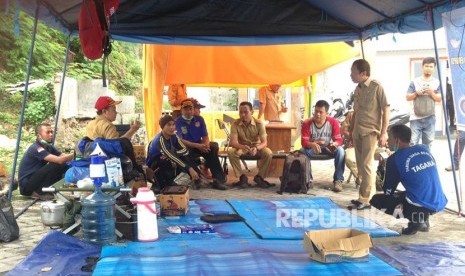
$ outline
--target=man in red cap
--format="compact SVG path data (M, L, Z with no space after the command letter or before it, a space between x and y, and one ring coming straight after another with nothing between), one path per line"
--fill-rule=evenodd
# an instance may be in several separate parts
M116 119L117 114L116 107L122 101L116 101L108 96L102 96L97 99L94 107L97 111L97 115L95 119L89 122L86 128L85 136L92 140L99 138L110 139L119 139L124 153L132 162L133 166L138 172L143 173L143 170L141 166L137 164L133 147L130 140L140 127L140 122L136 120L130 125L130 129L121 137L116 128L116 127L113 123Z

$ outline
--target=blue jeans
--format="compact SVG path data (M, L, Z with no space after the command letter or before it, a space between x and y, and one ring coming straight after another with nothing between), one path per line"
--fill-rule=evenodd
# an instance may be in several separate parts
M459 129L457 138L455 142L454 149L453 158L454 164L456 168L460 165L460 161L459 156L461 157L464 150L465 144L465 131L460 131Z
M343 148L344 147L338 146L335 151L334 153L329 152L326 148L321 148L321 153L319 154L330 156L334 158L334 163L335 171L333 177L333 181L339 180L342 181L344 180L344 176L343 176L345 168L345 152ZM313 149L306 149L302 148L300 151L304 153L311 161L313 154L314 156L315 152Z
M431 149L432 143L435 137L435 115L431 115L431 116L424 118L416 120L410 120L410 127L412 132L411 143L414 145L419 144L420 138L422 139L422 144L427 145Z

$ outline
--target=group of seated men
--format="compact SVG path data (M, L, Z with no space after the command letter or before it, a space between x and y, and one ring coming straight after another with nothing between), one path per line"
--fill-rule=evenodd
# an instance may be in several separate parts
M162 130L150 143L147 155L147 165L155 171L155 177L160 188L170 185L177 176L182 172L189 174L194 183L196 188L200 188L198 161L200 156L204 158L206 167L210 169L213 178L212 187L223 190L227 189L226 182L226 176L221 167L218 155L218 144L210 142L204 119L199 115L201 106L196 99L189 98L181 102L181 116L175 119L168 115L161 118L159 123ZM251 102L242 102L239 106L239 119L233 122L231 126L228 156L235 175L240 179L231 185L241 188L246 188L252 185L241 165L240 159L242 155L247 155L258 159L258 171L253 180L259 188L268 188L276 185L265 180L274 153L267 146L267 136L264 122L253 116L254 111ZM342 183L344 170L344 151L338 121L331 117L326 117L329 105L326 101L318 101L315 107L315 116L305 121L302 128L302 150L310 159L315 154L325 154L335 157L335 166L334 181L335 185Z
M43 123L35 127L36 140L26 151L20 163L18 172L20 192L23 195L44 200L53 198L53 195L47 194L42 192L42 188L51 186L62 178L64 174L69 168L68 162L74 160L75 154L65 154L58 150L53 144L53 131L50 124ZM113 123L116 119L117 115L116 106L122 101L116 101L107 96L101 96L97 100L94 106L96 110L97 116L91 121L88 124L85 131L85 139L92 141L98 138L109 139L117 139L121 146L122 152L130 159L134 170L130 172L134 176L140 176L145 175L143 168L136 161L133 147L130 140L140 127L140 122L134 121L127 132L121 136Z
M444 209L447 201L442 190L435 162L428 148L422 145L410 146L411 131L407 126L399 125L391 128L389 132L389 146L394 152L387 160L384 194L375 195L370 202L375 208L384 209L386 213L400 216L396 211L399 206L403 207L402 215L409 220L408 227L403 230L402 234L414 234L418 231L429 231L429 215ZM202 174L199 168L199 157L204 158L206 167L210 169L213 179L210 184L213 189L227 190L225 171L222 170L218 156L218 143L210 142L204 119L200 115L201 106L196 99L188 98L181 103L181 116L175 120L169 114L162 117L159 122L162 131L149 143L146 165L154 171L154 187L159 189L171 185L182 172L193 182L195 188L200 188L200 178ZM263 188L274 186L265 179L273 154L267 146L267 136L264 122L253 117L254 110L251 102L242 102L239 106L239 118L231 124L230 147L228 157L235 173L240 179L232 185L244 189L251 185L245 172L241 166L240 159L242 155L256 156L258 160L258 173L253 179L257 186ZM63 154L52 145L53 132L49 124L41 124L35 128L37 140L26 152L19 167L19 181L21 194L26 195L41 196L42 187L50 186L61 178L67 168L66 162L73 159L74 154ZM344 164L344 152L339 124L337 120L327 115L329 104L324 100L316 102L314 116L304 121L302 128L302 152L311 159L314 154L325 154L334 157L335 170L333 180L335 190L343 182ZM140 126L139 122L134 122L127 133L120 137L112 122L116 119L116 105L121 102L108 97L101 97L96 101L97 117L86 127L86 136L93 140L97 138L119 139L125 154L132 160L136 170L143 174L143 168L137 164L130 139ZM401 193L395 192L399 183L403 184L405 192Z

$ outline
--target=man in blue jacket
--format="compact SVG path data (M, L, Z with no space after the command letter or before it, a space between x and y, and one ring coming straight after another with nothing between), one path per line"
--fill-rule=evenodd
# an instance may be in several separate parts
M385 181L383 186L384 194L376 194L369 203L377 209L385 209L385 213L397 216L401 215L394 212L397 208L402 207L402 215L409 220L408 227L402 230L402 234L407 235L413 235L418 231L429 232L429 215L443 210L447 204L447 200L443 192L437 169L436 162L429 150L428 146L418 144L410 147L410 143L412 132L406 125L397 125L390 128L388 143L390 147L394 152L387 160ZM395 193L399 182L405 187L405 192Z
M189 149L189 153L194 160L202 157L205 159L206 167L210 168L213 176L212 188L220 190L225 190L228 188L224 185L226 182L226 176L221 166L218 156L219 149L218 144L214 142L210 142L204 118L200 116L194 115L194 108L199 107L199 103L194 99L189 98L181 102L181 116L177 118L175 122L178 136L182 142Z
M150 143L148 149L146 164L148 167L154 170L154 177L159 187L156 185L152 186L152 190L156 193L167 186L174 185L173 180L182 172L187 173L195 184L194 188L198 189L200 187L199 178L200 170L195 166L188 149L182 142L175 132L176 128L174 119L170 115L166 115L159 120L160 129L162 129L160 133L156 135Z

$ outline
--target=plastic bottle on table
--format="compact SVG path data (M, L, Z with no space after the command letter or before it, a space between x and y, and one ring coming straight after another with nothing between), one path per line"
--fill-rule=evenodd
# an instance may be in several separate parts
M138 231L137 236L139 241L154 241L158 239L157 212L156 203L156 199L154 194L151 190L146 187L142 187L138 189L137 197L131 199L132 204L137 204L137 229Z
M104 163L105 157L101 156L92 156L90 168L90 177L94 180L95 192L81 201L82 207L82 231L84 239L92 243L103 245L111 243L116 241L115 228L115 201L113 197L102 192L101 187L105 174L105 167Z

